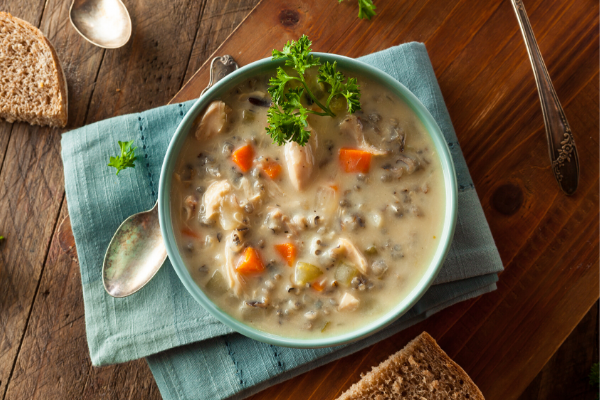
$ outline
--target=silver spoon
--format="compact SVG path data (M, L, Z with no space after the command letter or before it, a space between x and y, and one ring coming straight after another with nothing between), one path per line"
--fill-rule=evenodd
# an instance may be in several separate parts
M69 15L72 24L79 34L94 45L104 48L113 49L121 47L129 41L132 33L132 22L126 7L120 0L73 0L70 10Z
M132 215L121 224L112 238L105 255L102 272L104 288L113 297L126 297L138 291L149 282L162 266L167 256L166 249L161 235L158 214L158 202L151 210ZM237 69L238 65L230 55L214 58L211 63L209 84L202 94L215 83Z
M578 154L573 136L565 114L557 95L544 62L525 9L522 0L511 0L523 35L527 51L531 62L538 91L545 125L552 170L561 190L568 195L572 195L578 187L580 170Z

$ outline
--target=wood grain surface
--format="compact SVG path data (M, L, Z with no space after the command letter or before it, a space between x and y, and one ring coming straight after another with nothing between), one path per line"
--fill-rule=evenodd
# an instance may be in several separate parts
M592 365L599 362L599 301L590 310L574 330L523 393L518 400L563 400L567 399L586 400L598 400L598 389L590 384L590 374Z
M517 399L598 298L598 195L599 187L598 126L598 1L588 0L524 0L525 4L551 76L574 133L582 165L579 191L572 197L561 195L550 170L542 116L531 68L510 2L501 0L375 0L378 14L372 21L358 21L355 1L264 0L250 12L259 0L169 0L125 1L134 22L134 37L123 49L110 51L95 48L78 36L68 21L68 0L0 0L0 8L41 28L55 46L66 73L70 94L69 129L111 117L197 97L208 81L207 61L212 54L232 54L241 65L269 55L271 49L306 32L314 40L314 49L356 57L412 40L425 42L468 164L506 270L500 277L497 291L449 308L422 323L358 353L312 371L253 396L257 399L333 399L371 368L425 329L474 379L488 399ZM60 151L60 131L0 121L0 233L8 238L0 243L0 395L5 399L139 398L156 399L161 397L144 360L100 368L91 367L86 341L79 269L66 207Z

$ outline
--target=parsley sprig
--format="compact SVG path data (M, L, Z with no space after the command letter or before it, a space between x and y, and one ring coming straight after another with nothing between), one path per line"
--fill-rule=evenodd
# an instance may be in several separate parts
M133 148L132 147L134 140L125 142L118 141L121 151L121 155L116 157L110 156L110 161L108 166L113 167L117 169L116 175L118 175L120 171L130 167L135 168L134 162L137 158L134 153L134 152L137 147Z
M375 8L377 7L373 4L372 0L358 0L359 7L359 11L358 16L361 19L369 19L370 21L371 17L372 17L376 15ZM340 3L345 0L338 0L339 4Z
M309 114L333 117L337 116L330 107L332 100L339 96L346 98L348 112L353 113L360 110L360 92L356 78L346 79L344 75L337 70L337 62L321 64L320 59L310 54L312 42L304 35L296 41L287 42L282 51L273 50L272 55L273 60L285 59L285 66L291 67L298 75L290 75L282 67L278 67L275 76L270 79L268 91L271 96L272 104L268 111L268 125L266 130L276 144L281 145L293 140L304 147L310 137L307 120ZM317 82L323 84L329 94L324 104L318 99L310 89L305 78L305 74L308 69L319 66ZM320 111L307 108L303 105L301 100L304 93L322 110ZM285 90L287 85L294 81L299 83L297 87Z

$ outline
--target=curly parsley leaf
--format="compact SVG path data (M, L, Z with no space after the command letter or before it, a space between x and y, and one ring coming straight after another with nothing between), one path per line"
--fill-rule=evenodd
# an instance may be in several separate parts
M127 168L135 168L134 162L137 158L134 153L134 152L137 147L133 148L132 147L134 140L125 142L118 141L121 151L121 155L116 157L110 157L110 161L108 166L113 167L117 169L116 175L118 176L119 172Z
M337 62L332 64L328 62L321 66L319 58L310 54L312 43L305 34L296 41L287 42L282 51L273 50L273 60L285 59L285 65L292 68L299 76L291 75L281 67L277 68L276 76L270 78L268 91L271 96L272 104L268 111L268 121L267 132L272 138L274 143L282 145L290 141L294 141L304 146L310 137L307 120L308 114L336 117L329 105L336 96L345 96L350 114L360 109L360 92L356 78L351 78L344 82L346 78L341 72L337 71ZM325 84L326 89L329 94L326 104L322 104L310 89L304 75L307 69L320 66L317 82ZM302 103L302 97L305 93L322 110L321 112L306 108ZM299 81L302 86L286 90L286 85L293 80Z
M597 391L600 386L600 370L599 365L600 364L596 363L592 365L589 376L589 381L590 385L596 389Z
M307 121L308 111L300 104L300 97L303 91L302 89L295 89L289 91L285 96L287 100L280 109L278 106L271 106L267 112L268 120L268 125L266 129L275 144L282 145L290 141L294 141L303 146L307 143L311 132L307 129L308 125Z
M370 21L371 17L372 17L376 15L375 11L376 7L373 3L372 0L358 0L359 10L358 17L361 19L369 19ZM339 4L340 3L345 0L338 0Z
M288 75L282 67L278 67L276 76L270 78L268 91L271 97L273 103L281 104L284 97L285 84L292 80L299 80L299 78Z
M318 82L330 84L329 95L326 104L328 108L330 103L337 95L342 95L347 99L348 112L353 113L361 109L360 102L360 92L356 78L349 78L345 84L344 82L345 78L343 74L337 70L337 62L332 63L326 62L319 70Z
M375 8L377 7L373 4L372 0L360 0L358 1L359 5L359 12L358 17L361 19L369 19L370 21L371 17L372 17L376 15Z
M348 110L351 114L361 109L360 100L361 95L356 78L349 78L347 83L345 84L341 94L346 98L348 106Z
M319 59L310 54L312 43L305 34L299 38L297 42L293 41L287 42L282 51L274 49L272 53L272 57L274 60L286 58L285 65L294 68L299 74L303 75L308 68L320 65Z

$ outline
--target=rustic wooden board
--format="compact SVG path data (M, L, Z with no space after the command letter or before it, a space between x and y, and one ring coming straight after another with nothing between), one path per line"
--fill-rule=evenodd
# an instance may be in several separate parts
M506 268L497 292L454 306L423 323L356 354L264 391L254 398L332 399L365 372L426 328L474 378L488 399L513 399L521 393L598 297L598 3L591 0L528 0L524 1L559 95L576 136L582 167L581 189L569 199L559 193L550 171L539 104L532 74L513 12L508 1L437 0L421 1L376 0L378 15L372 22L356 20L356 2L264 0L215 54L232 54L242 65L269 55L271 49L306 32L315 42L314 49L357 56L412 40L425 41L475 183ZM64 197L58 131L0 122L0 232L9 238L0 244L0 393L5 399L40 398L161 398L144 360L92 369L87 352L79 272ZM197 97L208 81L206 60L259 0L233 1L151 0L143 2L126 1L136 26L133 39L123 50L103 51L88 44L68 25L68 2L61 0L0 0L0 10L9 11L41 28L54 43L66 71L71 100L69 129L116 115L143 110L166 103L189 77L195 76L171 101L181 101Z
M599 302L595 304L534 380L517 400L562 400L566 399L589 400L598 400L598 389L589 384L589 376L592 365L598 362L599 352L599 345L598 341L599 333Z

